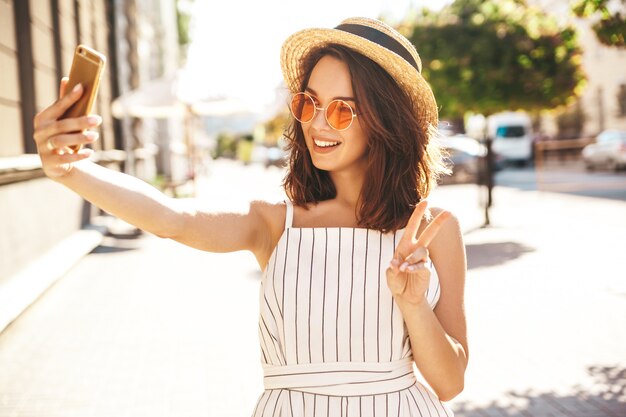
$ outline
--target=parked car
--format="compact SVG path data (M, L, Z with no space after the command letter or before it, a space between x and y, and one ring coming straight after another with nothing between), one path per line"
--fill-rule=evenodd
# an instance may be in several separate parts
M587 169L592 170L596 168L603 167L616 171L622 168L626 168L626 131L614 130L605 130L596 137L596 142L588 145L583 148L582 153L583 160Z
M504 112L492 115L487 118L488 134L492 139L492 149L496 157L495 159L498 165L504 165L510 163L523 164L527 164L531 162L533 154L533 139L532 122L530 118L526 113L518 112Z
M443 184L473 183L477 182L481 167L481 159L486 155L486 150L485 146L475 139L464 135L456 135L447 137L442 137L438 140L448 154L448 159L450 163L452 171L452 175L442 177L441 182Z

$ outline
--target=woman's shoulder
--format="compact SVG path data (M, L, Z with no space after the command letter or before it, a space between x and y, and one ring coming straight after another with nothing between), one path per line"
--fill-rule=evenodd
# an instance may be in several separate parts
M286 212L287 202L283 201L273 202L261 200L256 200L251 202L250 209L256 212L264 221L269 226L273 229L280 230L284 227Z
M426 211L425 215L425 219L428 223L433 220L436 216L446 211L450 212L449 211L441 207L433 207L429 206Z
M262 224L263 230L258 229L262 236L262 244L259 249L261 251L256 255L260 260L260 265L265 265L271 254L274 248L280 239L284 231L287 205L286 201L272 202L257 200L250 203L250 209L259 219Z
M433 241L433 245L450 243L450 241L459 239L461 235L461 230L459 220L454 213L447 209L434 206L436 207L429 207L425 213L424 218L420 227L420 234L425 227L429 224L439 215L445 212L449 212L448 219L443 222L437 236Z
M424 214L424 220L428 223L434 219L435 217L444 212L449 212L451 216L455 217L453 212L452 212L448 209L442 207L436 206L432 206L428 205Z

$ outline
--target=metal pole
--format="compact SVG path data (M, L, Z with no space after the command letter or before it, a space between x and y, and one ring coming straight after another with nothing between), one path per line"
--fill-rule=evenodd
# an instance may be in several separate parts
M485 183L487 191L487 200L485 206L485 214L484 228L490 225L489 209L492 205L492 194L494 183L494 157L492 149L492 138L487 135L485 139L486 151L486 162L485 166L486 170L485 177Z

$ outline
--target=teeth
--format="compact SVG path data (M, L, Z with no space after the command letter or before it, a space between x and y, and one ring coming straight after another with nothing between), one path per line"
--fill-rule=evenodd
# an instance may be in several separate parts
M317 146L322 147L326 147L335 146L339 144L341 142L331 142L314 139L314 142Z

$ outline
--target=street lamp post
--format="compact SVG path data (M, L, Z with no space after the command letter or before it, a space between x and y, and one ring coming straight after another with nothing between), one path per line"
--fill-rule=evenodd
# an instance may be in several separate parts
M492 204L492 194L494 183L494 157L492 149L492 139L489 134L486 134L484 142L486 147L485 164L485 183L487 194L484 210L484 214L485 218L483 227L489 226L490 224L489 210Z
M479 181L479 186L483 186L486 193L486 198L480 200L484 209L484 222L483 227L490 226L490 221L489 210L493 203L492 194L494 182L495 159L492 147L493 141L489 129L489 123L488 116L479 114L468 117L467 123L467 128L471 136L479 140L484 147L484 153L481 151L481 159ZM480 192L482 196L482 190Z

